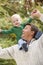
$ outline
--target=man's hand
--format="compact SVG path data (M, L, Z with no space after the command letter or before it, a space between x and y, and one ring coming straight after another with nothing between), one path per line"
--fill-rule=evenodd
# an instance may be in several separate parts
M31 16L34 18L40 18L41 14L39 10L36 9L32 11Z

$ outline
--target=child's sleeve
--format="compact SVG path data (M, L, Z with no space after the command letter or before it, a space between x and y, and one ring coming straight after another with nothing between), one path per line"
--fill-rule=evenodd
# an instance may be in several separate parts
M32 17L29 17L26 22L22 23L21 25L24 29L24 25L27 23L31 23L33 19Z
M4 34L9 34L13 32L12 29L12 28L8 30L2 30L1 33Z
M31 23L33 19L34 18L30 17L27 19L27 23Z

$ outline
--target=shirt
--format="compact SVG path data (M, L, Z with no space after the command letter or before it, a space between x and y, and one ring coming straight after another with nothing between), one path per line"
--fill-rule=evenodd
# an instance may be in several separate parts
M43 23L43 14L41 14L40 19Z
M7 48L2 49L1 47L0 52L0 58L9 59L14 59L16 61L17 65L43 65L43 33L40 38L38 40L32 41L31 40L28 52L26 52L23 50L19 50L18 48L18 44L15 45Z

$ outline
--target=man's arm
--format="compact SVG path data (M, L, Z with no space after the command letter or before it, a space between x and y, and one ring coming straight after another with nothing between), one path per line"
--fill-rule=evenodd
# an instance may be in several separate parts
M43 23L43 14L41 14L40 19Z
M40 48L40 49L43 49L43 33L37 41L38 45ZM42 50L42 51L43 51L43 50Z
M38 18L42 23L43 21L43 14L39 12L41 11L38 10L36 9L32 11L31 16L34 18Z
M0 52L0 58L5 59L12 59L14 54L14 50L13 46L11 47L2 49L1 47Z

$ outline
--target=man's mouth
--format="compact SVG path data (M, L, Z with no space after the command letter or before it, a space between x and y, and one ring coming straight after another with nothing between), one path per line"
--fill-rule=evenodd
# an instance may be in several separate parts
M23 31L22 36L23 38L25 35Z

